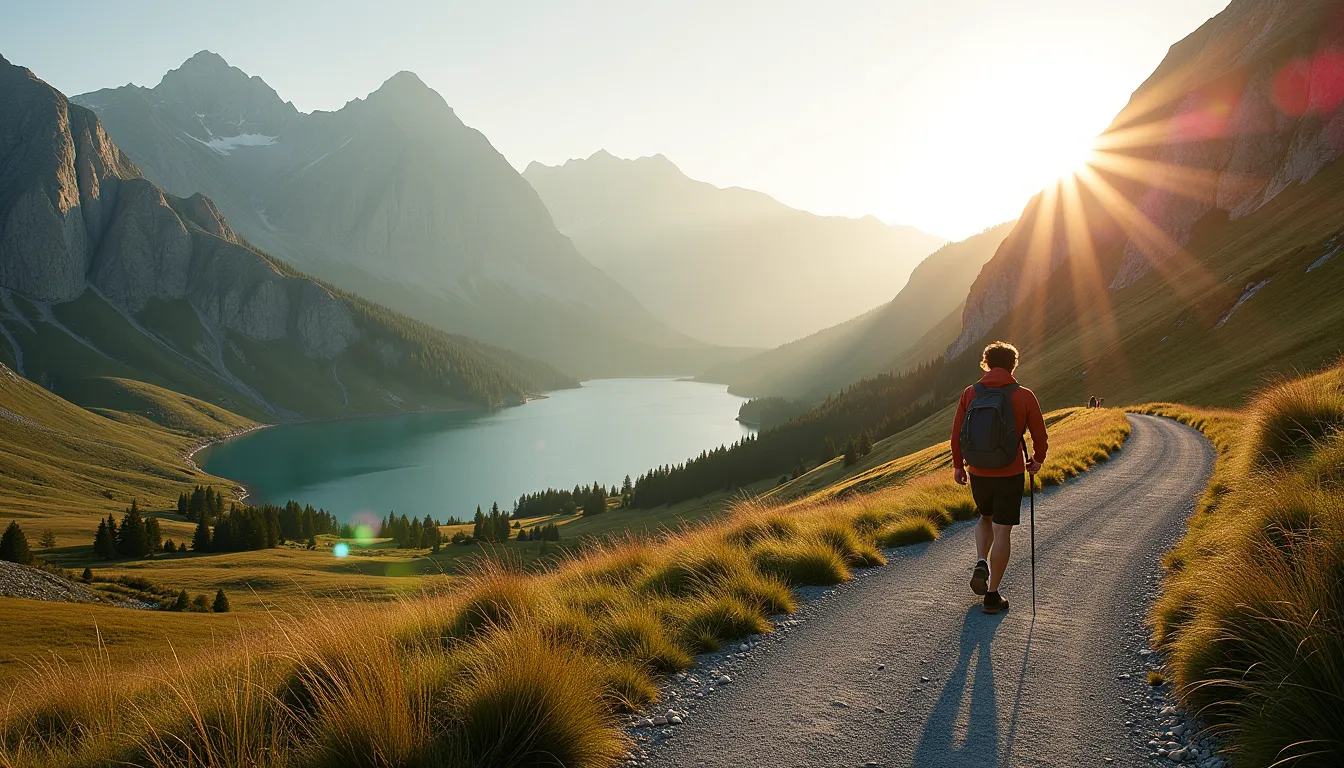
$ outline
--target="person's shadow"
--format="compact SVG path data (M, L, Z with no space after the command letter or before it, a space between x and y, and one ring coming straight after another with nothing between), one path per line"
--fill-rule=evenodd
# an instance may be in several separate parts
M989 768L999 765L1000 742L994 673L990 655L991 641L1005 614L984 615L979 604L968 607L963 625L957 662L929 716L913 762L915 766L933 765L944 766L962 765ZM961 716L964 708L966 712L964 723Z

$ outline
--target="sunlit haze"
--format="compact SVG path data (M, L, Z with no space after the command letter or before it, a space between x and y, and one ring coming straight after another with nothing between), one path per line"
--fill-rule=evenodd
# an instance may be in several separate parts
M765 191L788 204L823 214L874 215L949 237L962 237L1018 214L1029 195L1081 164L1100 133L1171 45L1225 6L1228 0L1036 0L1027 3L998 0L864 0L843 4L691 0L638 2L343 3L239 1L223 4L153 2L32 4L6 9L0 52L70 94L131 82L149 86L199 49L211 49L250 74L260 76L301 110L332 109L367 93L400 69L415 71L521 170L533 159L551 165L604 148L620 157L665 154L693 178Z

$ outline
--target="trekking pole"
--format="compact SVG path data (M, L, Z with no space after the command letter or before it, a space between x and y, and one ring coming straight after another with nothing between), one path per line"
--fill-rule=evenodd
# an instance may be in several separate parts
M1036 617L1036 564L1034 518L1034 474L1028 472L1030 507L1030 531L1031 565L1032 607L1032 617ZM1023 437L1022 444L1024 462L1030 464L1030 459Z

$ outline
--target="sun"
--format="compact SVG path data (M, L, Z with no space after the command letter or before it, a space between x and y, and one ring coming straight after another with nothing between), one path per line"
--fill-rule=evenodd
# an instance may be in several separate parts
M1096 138L1085 134L1083 138L1058 140L1050 148L1045 148L1040 157L1042 174L1048 183L1072 178L1085 169L1094 165L1097 157Z

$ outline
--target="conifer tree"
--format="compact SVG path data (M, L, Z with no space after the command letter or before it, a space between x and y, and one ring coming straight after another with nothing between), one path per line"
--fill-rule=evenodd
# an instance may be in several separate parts
M212 608L214 612L219 613L229 612L230 606L228 599L222 589L218 589L213 602Z
M117 548L114 536L109 528L107 519L100 519L96 533L94 543L94 552L97 557L104 560L114 559L117 555Z
M179 495L177 502L177 510L178 514L186 518L188 513L189 503L189 499L187 494L184 492Z
M166 553L172 553L177 551L177 544L170 538L164 540L162 547L162 551Z
M16 521L12 521L0 537L0 560L12 562L24 565L31 565L34 561L25 535Z
M858 458L858 449L855 441L852 438L846 445L843 463L846 467L851 466L857 462Z
M818 463L824 464L828 462L836 456L837 452L834 441L830 437L826 437L823 441L821 452L819 456L820 462Z
M186 611L189 606L190 599L186 589L184 587L178 594L174 602L170 607L169 610L179 612Z
M162 537L159 522L157 517L152 516L145 519L145 529L146 552L158 552L162 547Z
M211 531L207 520L203 516L197 520L196 528L194 532L191 546L192 550L199 552L210 552L212 541Z
M49 529L46 529L41 535L39 539L39 544L42 549L51 549L55 547L57 542L55 533Z
M123 557L134 558L142 557L149 552L145 523L139 512L137 503L135 499L123 518L117 537L117 550Z
M90 567L86 567L83 571L81 575L81 580L85 583L91 583L93 579L93 573Z

